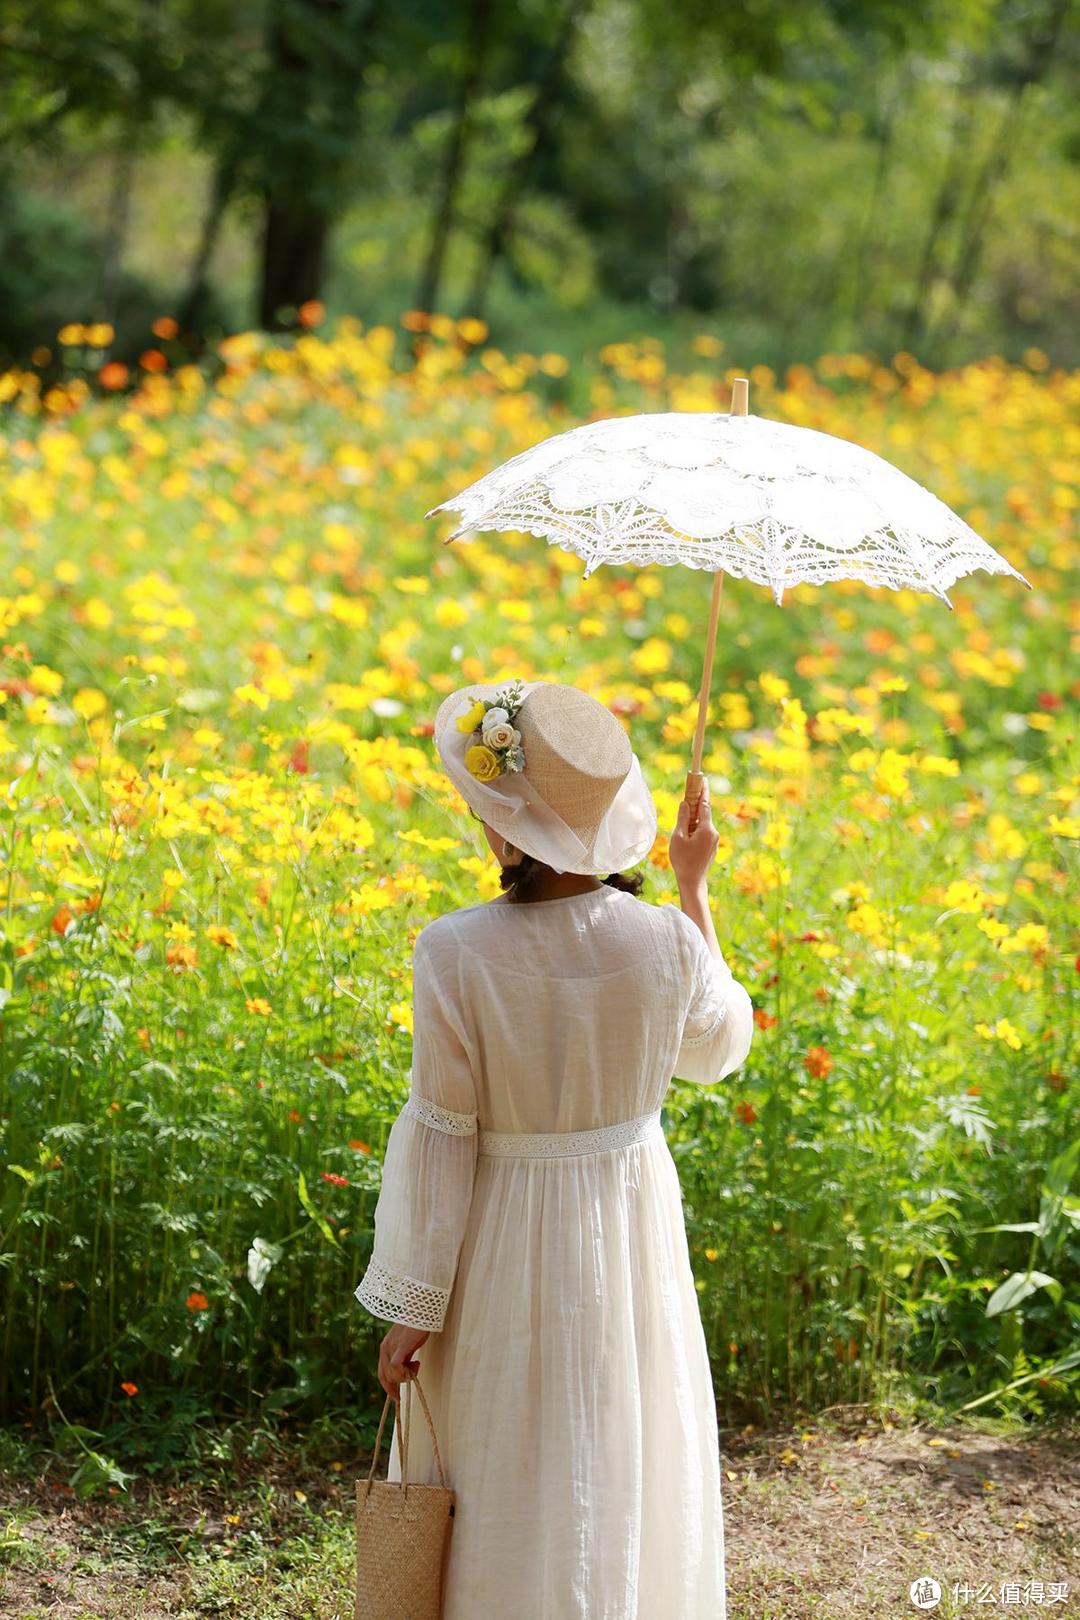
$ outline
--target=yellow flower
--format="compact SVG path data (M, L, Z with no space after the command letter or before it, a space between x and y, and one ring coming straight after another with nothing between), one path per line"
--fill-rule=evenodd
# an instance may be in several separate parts
M465 754L465 764L470 773L478 780L482 782L490 781L501 772L499 763L494 753L482 743L468 748Z
M413 1031L413 1010L411 1005L407 1003L393 1003L388 1010L388 1020L399 1027L404 1029L411 1035Z
M457 721L457 728L459 732L467 734L478 728L482 721L485 710L485 705L483 699L478 699L470 710Z
M974 1026L977 1033L987 1039L1000 1039L1016 1051L1023 1046L1022 1037L1007 1017L1001 1017L993 1027L983 1022L978 1023Z

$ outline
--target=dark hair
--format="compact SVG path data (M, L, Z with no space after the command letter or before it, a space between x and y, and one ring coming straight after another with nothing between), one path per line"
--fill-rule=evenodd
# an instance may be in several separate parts
M523 851L519 862L513 865L503 865L500 869L500 885L512 902L526 902L536 900L545 875L554 871L549 865ZM604 877L603 882L609 886L639 896L644 886L645 877L642 871L638 870L627 874L616 872ZM470 808L470 814L479 821L481 817Z
M521 902L534 900L543 881L544 874L551 872L552 867L523 851L520 861L513 865L502 866L500 870L500 883L503 890L508 892L511 901ZM627 874L613 873L602 879L604 883L614 888L624 890L636 896L640 895L644 882L644 875L640 870Z

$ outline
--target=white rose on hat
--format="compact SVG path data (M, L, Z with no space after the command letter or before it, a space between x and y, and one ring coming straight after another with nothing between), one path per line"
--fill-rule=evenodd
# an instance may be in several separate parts
M483 740L488 747L494 750L499 750L515 746L520 742L521 733L506 721L502 721L484 728L483 735Z

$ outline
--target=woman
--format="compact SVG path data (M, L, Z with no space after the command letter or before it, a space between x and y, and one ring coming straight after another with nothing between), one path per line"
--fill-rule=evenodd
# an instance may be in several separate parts
M716 1407L675 1166L662 1129L660 1107L672 1076L712 1086L744 1063L753 1037L752 1001L723 959L709 912L705 875L718 845L706 794L692 835L684 799L669 847L681 904L650 905L637 897L642 878L619 875L648 854L656 838L656 811L621 721L585 691L553 683L520 682L506 688L478 685L449 694L435 716L434 743L448 775L483 826L501 868L502 894L441 916L421 929L414 946L414 1032L410 1095L388 1134L371 1261L355 1295L374 1315L394 1323L381 1343L379 1381L399 1403L401 1382L419 1371L457 1506L446 1572L444 1620L724 1620L725 1572ZM409 1479L438 1484L429 1429L415 1401L410 1422ZM400 1444L392 1446L387 1478L400 1480Z

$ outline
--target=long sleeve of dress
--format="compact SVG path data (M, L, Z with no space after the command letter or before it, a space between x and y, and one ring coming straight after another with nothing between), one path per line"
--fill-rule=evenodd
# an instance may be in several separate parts
M705 1086L718 1082L745 1063L753 1038L753 1006L748 991L734 976L723 955L714 956L698 926L679 909L680 928L686 936L690 952L690 995L673 1075Z
M477 1110L475 1080L464 1029L443 989L426 928L416 939L413 960L413 1052L410 1093L388 1134L379 1195L374 1212L374 1240L371 1258L354 1296L376 1317L436 1332L443 1327L472 1197L477 1149Z

